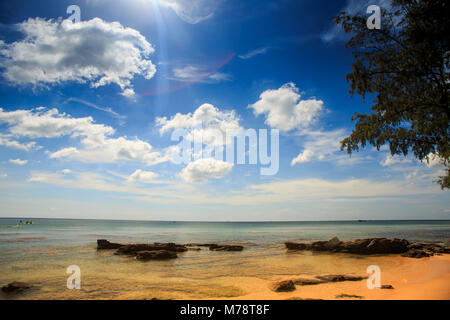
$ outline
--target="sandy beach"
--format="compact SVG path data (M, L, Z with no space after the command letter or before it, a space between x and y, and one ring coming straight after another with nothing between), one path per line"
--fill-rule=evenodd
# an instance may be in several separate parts
M241 252L219 252L211 251L206 248L181 252L178 259L163 261L138 261L127 256L116 256L112 250L98 250L92 245L67 248L50 248L37 250L12 264L2 266L0 277L0 285L15 281L23 281L32 285L31 289L19 295L8 295L1 292L1 299L198 299L253 299L257 300L272 299L387 299L450 299L450 256L446 254L419 259L403 257L398 254L382 255L359 255L343 253L328 253L305 251L289 252L281 245L248 247ZM366 270L369 265L376 265L381 269L381 285L390 285L395 289L368 289L366 280L336 282L311 285L296 285L295 290L288 292L273 292L272 284L282 280L313 279L317 276L333 274L352 276L368 276ZM76 264L80 266L82 279L81 290L69 290L66 286L66 266Z

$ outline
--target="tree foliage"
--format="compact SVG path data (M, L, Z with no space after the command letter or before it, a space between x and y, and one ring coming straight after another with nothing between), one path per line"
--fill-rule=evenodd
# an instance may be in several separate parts
M379 150L381 146L388 144L392 155L406 155L411 151L420 161L429 161L432 156L438 156L446 171L446 175L437 180L443 189L450 187L449 148L449 131L450 109L449 105L450 35L450 0L392 0L390 10L382 9L381 22L381 29L369 30L366 24L368 16L360 14L350 15L344 12L335 18L335 22L343 27L344 31L352 36L345 46L352 49L354 61L352 65L352 71L345 77L350 84L350 95L358 94L364 97L375 96L370 113L355 113L352 117L355 127L350 136L341 141L341 150L346 149L349 154L369 144L375 146Z

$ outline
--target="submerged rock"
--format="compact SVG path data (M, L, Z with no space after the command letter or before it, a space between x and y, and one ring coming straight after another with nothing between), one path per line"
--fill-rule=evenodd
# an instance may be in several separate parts
M121 247L122 245L118 243L114 243L107 241L109 240L103 239L98 239L97 242L97 250L112 249L117 249Z
M272 284L271 289L276 292L286 292L295 291L296 289L293 281L291 280L283 280L285 281L280 281Z
M221 245L213 244L215 245L212 245L208 248L212 251L242 251L244 247L239 245Z
M363 296L348 294L338 294L340 295L336 295L337 300L338 299L345 298L352 298L361 299L365 298Z
M123 245L119 247L115 254L118 255L135 255L139 252L144 251L154 251L163 250L173 252L184 252L188 250L184 245L179 245L172 243L155 243L153 244L135 244Z
M364 279L367 279L367 276L359 276L345 275L341 275L337 274L339 275L330 275L316 276L316 278L323 281L324 282L334 282L353 281L360 281Z
M295 285L303 286L308 285L315 285L319 284L326 283L326 281L318 279L310 279L300 278L299 279L295 279L291 280L293 281Z
M165 260L174 259L178 257L176 253L174 252L169 251L165 250L155 250L151 251L141 251L137 253L135 258L138 260L144 261L153 260Z
M9 284L2 287L2 291L6 293L11 294L21 293L26 290L31 288L31 285L28 285L27 283L15 281L10 283Z
M285 245L288 250L310 250L311 246L310 244L302 243L286 242Z

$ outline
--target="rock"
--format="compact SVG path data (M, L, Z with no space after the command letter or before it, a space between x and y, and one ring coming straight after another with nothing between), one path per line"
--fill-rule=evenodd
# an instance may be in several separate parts
M365 297L361 296L348 294L338 294L340 295L336 295L337 300L338 299L343 298L353 298L362 299Z
M97 250L112 249L117 249L121 247L122 246L121 244L109 242L108 240L104 239L98 239L97 242Z
M295 291L296 289L293 281L291 280L283 280L285 281L280 281L273 284L272 285L272 290L276 292L286 292Z
M189 247L204 247L217 246L217 244L205 244L193 243L189 243L184 246Z
M286 242L285 245L288 250L308 250L310 246L307 245L309 244L301 243Z
M165 250L155 250L151 251L141 251L137 253L135 258L138 260L146 261L151 260L165 260L174 259L178 257L176 253L174 252L169 251Z
M239 245L218 245L214 244L216 245L212 245L208 248L212 251L242 251L244 247Z
M342 242L336 237L335 237L327 241L318 241L310 243L300 243L286 242L285 245L288 250L308 250L319 251L344 252L358 254L380 254L403 253L407 251L409 243L407 240L403 239L370 238L366 239L360 239Z
M135 255L139 252L144 251L151 251L164 250L174 252L183 252L189 250L185 246L172 243L156 243L152 244L135 244L123 245L119 247L115 254L120 255Z
M433 253L427 253L426 251L417 249L410 249L410 250L406 252L401 255L403 257L416 258L420 258L429 257L433 255Z
M14 281L14 282L9 283L9 284L2 287L2 291L6 293L11 294L21 293L26 290L31 288L31 286L23 282Z
M367 276L362 276L342 275L324 275L322 276L316 276L316 278L323 281L324 282L334 282L353 281L360 281L364 279L367 279Z
M339 250L340 247L342 243L343 242L338 239L340 238L334 237L333 238L327 241L325 245L326 248L328 248L328 250Z
M295 279L291 280L293 281L295 285L303 286L308 285L315 285L319 284L326 283L326 281L317 279L310 279L300 278L299 279Z
M368 239L359 239L352 241L343 242L341 246L343 252L355 253L360 254L386 254L403 253L407 251L409 243L406 239L397 239L375 238L370 238Z
M393 289L395 288L391 285L383 285L379 288L382 289Z

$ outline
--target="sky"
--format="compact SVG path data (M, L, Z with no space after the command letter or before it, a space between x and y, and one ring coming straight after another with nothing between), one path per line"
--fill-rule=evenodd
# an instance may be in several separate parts
M330 21L339 11L362 12L371 4L388 7L387 1L229 0L83 0L57 1L5 0L0 3L0 217L213 221L264 221L386 219L448 219L450 212L449 194L433 182L443 171L437 159L424 164L413 157L391 157L387 147L378 150L368 146L350 157L338 147L352 129L351 115L355 112L369 112L373 98L350 97L345 75L351 71L352 55L345 47L346 35ZM187 140L202 136L202 147L227 150L230 140L213 138L212 132L253 130L258 133L267 129L269 150L280 160L272 174L261 174L265 166L259 155L256 163L244 163L191 152L187 162L177 163L172 156L181 150L179 142L171 137L181 130L188 133ZM278 155L270 140L276 134L278 129ZM78 5L80 22L74 10L67 10L70 5ZM263 140L257 139L259 151Z

